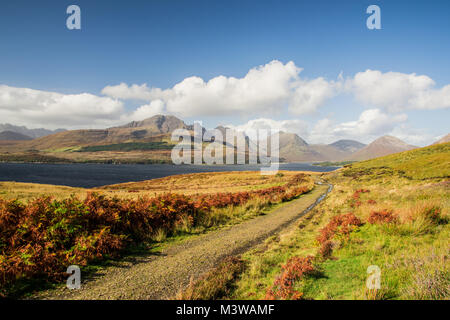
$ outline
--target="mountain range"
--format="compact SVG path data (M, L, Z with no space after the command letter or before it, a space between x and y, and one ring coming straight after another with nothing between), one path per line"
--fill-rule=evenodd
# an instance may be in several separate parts
M9 125L0 125L0 140L10 140L0 144L0 152L14 153L19 152L46 152L55 155L64 157L64 153L76 151L85 148L100 153L104 150L114 151L117 145L133 144L135 153L139 151L139 145L146 149L141 149L149 152L153 149L148 144L157 143L159 151L163 143L168 150L176 142L170 141L172 131L181 128L188 130L193 130L193 126L187 124L179 118L169 115L157 115L141 121L133 121L121 126L103 129L75 130L66 131L61 129L54 131L43 129L32 129ZM377 139L368 145L352 140L339 140L330 144L309 144L297 134L286 132L280 132L279 137L280 159L289 162L333 161L356 160L364 160L413 149L417 147L408 144L393 136L384 136ZM448 141L450 135L446 135L441 142ZM224 132L226 128L220 125L217 129ZM248 137L246 137L246 144L250 143ZM122 148L115 151L123 151ZM9 130L1 130L5 128Z
M20 134L24 136L22 140L27 140L41 137L60 132L65 131L65 129L62 129L50 130L42 128L32 129L28 129L27 127L23 126L18 126L6 123L4 124L0 124L0 133L5 132L9 132L16 133ZM4 139L8 137L9 136L0 136L0 140L7 140L9 139ZM16 136L16 138L20 138L20 136ZM14 139L17 140L21 140L19 139Z

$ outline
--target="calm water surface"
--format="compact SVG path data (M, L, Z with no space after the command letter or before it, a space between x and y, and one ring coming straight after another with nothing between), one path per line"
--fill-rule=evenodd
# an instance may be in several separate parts
M251 165L220 165L208 166L159 164L145 165L134 164L126 165L98 164L43 164L21 163L0 163L0 181L10 181L62 185L76 187L83 187L87 188L119 183L134 181L140 181L180 174L204 172L242 171L253 170L259 170L261 166ZM280 164L280 170L301 171L328 172L336 169L338 167L324 167L316 166L306 163L288 163L284 164Z

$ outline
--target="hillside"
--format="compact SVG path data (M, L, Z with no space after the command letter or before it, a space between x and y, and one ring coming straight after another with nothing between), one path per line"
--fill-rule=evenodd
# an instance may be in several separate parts
M0 140L13 141L19 141L32 140L33 138L23 134L11 131L2 131L4 132L0 132Z
M266 241L264 250L247 252L242 257L248 268L234 276L234 282L229 285L232 291L221 298L226 299L268 299L343 300L351 299L370 300L414 299L423 300L446 300L450 295L450 266L448 262L448 247L450 234L448 190L450 174L450 143L446 143L399 153L349 165L340 170L322 175L325 180L333 185L333 190L321 204L299 220L295 228L280 234L277 238ZM369 266L378 267L381 271L380 288L367 289ZM213 285L215 279L205 277L190 287L193 296L200 295ZM291 270L308 270L308 272L295 272Z
M391 154L409 150L416 148L415 146L409 145L397 138L390 136L384 136L377 139L365 147L351 155L347 160L365 160L385 156Z
M365 170L369 170L380 169L389 170L393 172L409 178L420 179L443 178L450 178L450 142L426 147L389 155L384 157L368 160L352 164L351 169L356 172L362 172Z
M182 128L191 131L194 127L188 124L174 116L166 115L157 115L141 121L133 121L122 126L101 129L79 130L64 131L27 141L24 137L14 133L9 133L4 137L9 139L0 139L0 158L7 162L13 154L14 159L26 159L39 153L45 156L77 162L108 162L125 163L170 161L170 153L175 142L171 141L171 133L176 129ZM339 140L330 144L310 144L295 133L280 132L279 151L280 161L293 162L321 162L326 161L365 160L400 152L416 148L394 137L388 136L381 137L368 145L352 140ZM246 141L246 150L252 142L249 137L244 136ZM219 125L216 129L224 133L226 128ZM448 136L442 139L443 143ZM236 134L245 135L241 132Z
M432 144L437 144L446 143L450 142L450 134L448 134L442 138L434 143Z
M65 131L36 139L27 143L17 145L16 150L33 150L48 151L69 148L75 149L87 146L95 146L117 144L131 142L159 142L170 139L170 133L177 128L187 128L184 122L172 116L159 115L137 122L132 122L120 127L116 127L104 129L78 130Z
M110 129L125 128L145 128L149 132L153 133L162 134L170 133L176 129L183 128L188 130L188 126L181 120L174 116L166 115L156 115L152 117L145 119L141 121L133 121L125 125Z

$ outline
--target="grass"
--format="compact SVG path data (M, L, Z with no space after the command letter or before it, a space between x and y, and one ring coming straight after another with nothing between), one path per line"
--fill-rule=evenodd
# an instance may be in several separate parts
M304 277L295 282L294 288L308 299L450 299L450 227L448 223L450 218L449 184L450 154L448 143L354 164L331 174L322 175L336 186L326 200L298 222L297 227L269 240L264 248L255 249L242 256L248 266L236 282L235 289L228 297L239 299L263 299L268 289L282 272L282 267L290 258L315 255L321 272L315 277ZM363 221L363 225L350 233L349 237L336 237L332 239L332 255L330 259L324 259L319 256L319 244L316 240L320 230L325 227L334 216L352 212ZM381 290L370 290L366 289L367 267L377 265L381 270ZM386 223L368 223L371 213L389 209L396 217L396 222ZM354 196L355 191L362 188L371 191ZM433 162L432 167L424 165Z
M335 162L326 161L322 162L319 162L313 163L313 165L318 166L339 166L339 167L351 164L357 162L355 161L339 161Z
M356 163L352 165L352 169L355 173L359 170L377 170L384 169L393 173L407 178L413 180L422 180L438 178L450 178L450 143L444 143L442 144L436 145L395 154L390 155L383 157Z
M69 163L70 160L55 156L51 155L42 154L37 152L28 152L30 153L10 154L0 154L0 162L16 162L37 163Z
M158 141L156 142L134 142L113 144L94 146L86 146L81 148L76 152L88 152L111 151L121 151L125 152L139 150L147 150L145 151L154 150L171 150L175 146L164 141Z
M227 257L215 268L201 276L196 282L192 280L186 289L179 292L176 297L177 300L216 300L228 296L234 289L234 284L239 275L245 270L245 263L241 259L234 257Z
M44 196L52 196L59 200L67 198L73 195L80 197L85 197L87 190L88 189L63 186L50 185L46 184L26 183L12 182L0 182L0 198L8 200L17 199L24 202L28 202L39 197Z
M59 200L75 195L80 198L84 198L87 191L92 191L109 196L116 196L120 198L135 199L144 196L149 196L151 197L169 192L188 195L203 194L211 194L219 192L233 192L257 190L283 185L291 178L300 172L288 171L280 171L278 175L269 176L267 175L261 175L259 171L248 172L222 172L189 174L177 175L156 179L112 185L92 189L76 188L71 187L41 184L12 182L0 182L0 197L4 199L17 199L26 202L43 195L49 195L54 197Z

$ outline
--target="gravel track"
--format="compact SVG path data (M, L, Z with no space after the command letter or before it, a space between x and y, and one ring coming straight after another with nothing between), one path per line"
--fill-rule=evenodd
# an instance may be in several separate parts
M298 199L292 201L266 215L259 216L235 225L189 238L180 242L166 247L158 254L132 259L125 259L111 266L105 267L91 278L83 282L81 289L70 291L64 287L40 293L33 298L38 299L170 299L182 288L188 285L191 277L196 278L213 267L225 256L241 254L264 240L289 226L314 206L327 192L328 185L318 185L310 193L303 195Z

